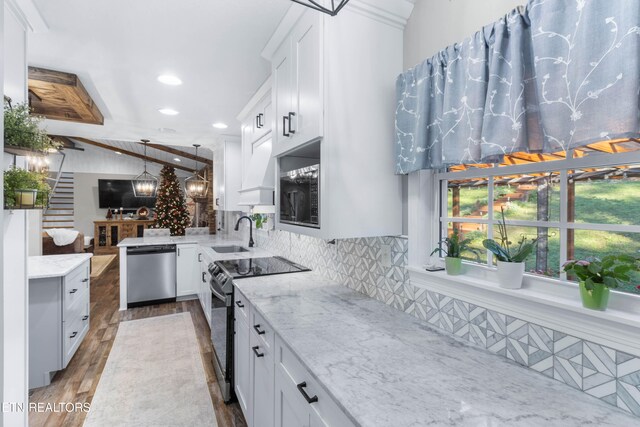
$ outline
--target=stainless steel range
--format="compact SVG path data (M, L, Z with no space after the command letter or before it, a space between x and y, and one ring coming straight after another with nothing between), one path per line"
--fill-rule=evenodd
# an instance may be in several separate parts
M208 269L211 276L210 287L212 295L211 316L211 337L214 350L212 359L224 401L229 402L233 395L233 349L234 327L234 292L233 281L251 277L301 272L311 270L281 257L265 257L263 258L254 258L218 261L209 265Z

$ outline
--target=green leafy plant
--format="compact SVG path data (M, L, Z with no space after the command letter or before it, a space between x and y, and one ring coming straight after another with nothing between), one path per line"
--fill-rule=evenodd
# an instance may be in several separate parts
M264 214L253 214L251 217L255 224L256 229L262 229L262 227L266 224L268 220L268 216Z
M636 258L628 255L607 255L601 259L594 257L581 260L573 260L566 262L563 266L564 271L575 276L581 281L585 283L585 288L590 291L594 289L597 284L603 285L609 288L617 288L629 284L632 279L632 273L640 271L640 258Z
M515 245L509 240L504 213L504 210L501 206L501 219L497 225L500 238L500 242L499 243L492 239L485 239L483 242L483 246L494 254L499 261L514 263L524 262L533 251L539 238L529 239L523 235L516 245Z
M447 257L456 258L460 258L463 251L464 252L470 252L476 255L476 258L479 258L479 254L477 250L469 246L471 239L460 240L459 230L454 228L452 235L441 240L438 246L431 252L431 256L437 252L441 254L445 253Z
M12 106L10 98L4 97L4 137L5 145L17 147L40 152L47 152L53 149L58 149L60 145L52 140L45 131L38 126L42 119L41 117L32 115L29 105L26 103L17 104Z
M17 206L16 194L16 190L38 190L36 201L36 205L43 207L47 204L47 200L50 187L47 183L45 173L33 172L27 170L13 167L4 172L4 204L5 208L11 208Z

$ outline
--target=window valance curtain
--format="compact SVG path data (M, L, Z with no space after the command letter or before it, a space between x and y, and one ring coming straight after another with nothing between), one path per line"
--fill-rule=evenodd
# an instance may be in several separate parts
M458 164L498 162L506 154L517 152L548 153L563 151L607 139L630 138L640 136L640 0L530 0L526 7L520 7L461 43L449 47L402 74L397 78L396 140L397 174Z

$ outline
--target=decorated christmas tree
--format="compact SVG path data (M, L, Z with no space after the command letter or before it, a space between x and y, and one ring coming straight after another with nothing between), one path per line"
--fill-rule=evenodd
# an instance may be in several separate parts
M157 199L155 208L157 217L155 228L169 228L172 236L179 235L184 235L185 229L190 223L190 218L183 193L173 167L164 166L161 172L161 181L157 191Z

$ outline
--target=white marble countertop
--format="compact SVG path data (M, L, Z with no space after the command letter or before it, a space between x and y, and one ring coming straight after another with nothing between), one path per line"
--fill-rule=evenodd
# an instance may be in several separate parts
M65 276L93 256L91 253L80 253L76 254L55 255L39 256L30 256L28 259L28 279L38 279Z
M526 426L621 426L640 425L640 420L593 397L495 355L432 329L424 322L313 273L309 272L235 280L236 285L266 319L351 419L360 426Z

